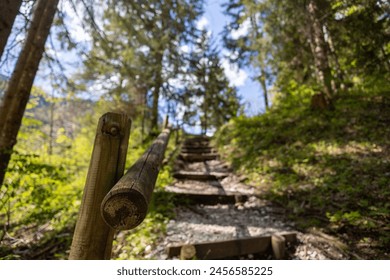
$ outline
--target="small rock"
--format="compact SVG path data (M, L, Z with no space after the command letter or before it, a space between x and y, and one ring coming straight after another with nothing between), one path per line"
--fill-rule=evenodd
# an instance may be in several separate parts
M145 248L144 252L145 254L149 254L151 252L152 248L152 246L151 245L147 245Z

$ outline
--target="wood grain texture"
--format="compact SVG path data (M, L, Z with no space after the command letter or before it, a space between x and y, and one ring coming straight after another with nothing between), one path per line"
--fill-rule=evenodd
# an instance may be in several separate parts
M102 201L105 196L123 174L124 171L131 123L130 119L125 114L107 113L100 118L96 134L93 152L89 168L78 220L76 226L72 242L69 259L110 259L111 253L112 242L114 231L108 227L101 217L100 212L100 206Z
M196 253L195 257L198 259L220 259L249 254L263 254L271 250L271 236L257 236L247 238L235 239L222 241L201 243L178 245L180 246L172 246L167 248L167 253L170 258L181 255L183 248L194 248ZM296 241L296 233L292 232L284 232L277 235L281 237L286 241L292 243Z
M143 221L146 216L149 204L154 188L169 138L170 133L170 129L164 129L151 146L142 156L125 174L105 197L101 205L101 214L105 222L114 229L119 230L131 229L136 227Z
M276 234L271 236L271 241L273 254L275 258L275 259L279 260L284 259L285 255L286 240L282 235Z

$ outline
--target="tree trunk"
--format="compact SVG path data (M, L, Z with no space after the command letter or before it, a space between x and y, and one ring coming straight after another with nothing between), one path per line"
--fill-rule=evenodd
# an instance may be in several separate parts
M145 130L146 122L147 104L147 90L146 87L143 91L142 95L142 104L141 102L142 109L142 113L141 130L141 144L144 143L145 137Z
M157 50L157 58L156 56L157 66L156 64L157 69L155 75L155 80L154 89L152 94L153 100L152 106L151 127L151 132L155 134L158 130L158 101L160 94L160 90L162 86L163 83L162 78L162 65L163 55L161 50Z
M264 103L265 105L266 110L268 110L269 109L268 94L266 83L266 73L264 64L265 56L263 55L259 55L258 58L260 73L259 81L263 90ZM250 17L251 22L253 30L254 30L254 36L253 41L258 40L258 39L263 37L258 31L258 25L256 21L255 15L252 14Z
M329 63L326 45L323 32L322 25L319 19L317 3L313 0L310 0L307 7L308 12L310 21L310 35L311 47L313 54L316 70L317 76L319 81L323 86L325 95L329 102L331 101L333 96L332 85L332 81L331 70L329 66Z
M0 58L1 58L9 36L11 32L13 24L17 15L22 2L22 0L2 0L3 3L0 6Z
M344 79L345 75L340 65L337 53L336 52L332 37L328 28L325 25L325 29L327 34L327 43L329 47L329 50L334 62L334 68L336 72L335 87L337 88L333 91L337 94L337 93L340 89L343 90L345 89Z
M268 94L266 83L266 74L263 68L260 69L261 72L260 81L263 91L264 102L266 110L268 110L269 109Z
M206 68L207 68L206 64L204 67L204 71L202 79L202 82L204 90L203 110L204 116L202 132L202 135L206 135L207 134L208 124L208 107L210 106L209 101L209 91L206 80L207 72ZM206 55L204 55L204 61L206 61Z
M44 46L50 30L59 0L38 0L36 4L31 25L28 31L27 37L4 95L3 101L0 107L0 185L2 184L4 177L11 155L13 148L16 143L17 135L20 128L25 109L30 96L30 93L37 70L44 51Z
M48 153L50 156L53 155L54 137L54 115L55 107L54 98L53 96L50 105L50 115L49 122L50 120L49 135L49 144Z

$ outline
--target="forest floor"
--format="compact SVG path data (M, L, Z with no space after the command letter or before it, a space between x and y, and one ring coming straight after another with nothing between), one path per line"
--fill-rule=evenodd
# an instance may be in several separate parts
M346 254L355 259L390 259L390 136L390 103L389 92L374 92L374 84L370 92L352 92L336 99L334 110L310 110L310 102L299 106L295 104L276 107L265 114L251 118L237 118L219 130L215 138L215 142L224 159L230 163L235 170L247 177L246 183L263 191L263 197L285 210L286 217L302 233L321 232L319 236L325 236L337 239Z

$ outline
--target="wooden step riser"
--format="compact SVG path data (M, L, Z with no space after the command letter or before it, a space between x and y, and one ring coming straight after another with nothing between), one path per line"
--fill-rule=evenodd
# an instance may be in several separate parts
M238 202L242 203L248 200L249 196L243 195L229 195L207 194L201 194L179 193L171 193L174 194L174 205L194 205L201 204L205 205L230 204L234 204Z
M204 181L217 180L219 178L213 175L202 175L184 174L174 174L173 176L175 179L186 180Z
M173 177L177 179L189 180L204 181L217 180L225 178L230 174L224 173L204 173L198 172L200 173L192 172L177 172L173 174Z
M216 154L203 155L191 154L180 154L179 157L181 159L188 162L200 162L209 160L213 160L218 159L218 155Z
M182 149L181 150L182 153L191 154L207 154L214 153L217 151L211 148L206 148L192 149L184 148Z
M205 143L210 143L210 140L208 139L186 139L184 142L184 143L189 144Z
M276 249L272 247L272 235L267 236L263 236L229 240L225 241L202 243L189 244L178 246L172 246L167 248L168 256L171 258L180 255L181 251L184 246L189 247L189 246L193 247L194 255L193 257L200 260L221 259L250 254L263 254L270 253ZM296 243L296 233L278 233L277 236L282 236L286 242L292 243Z
M184 145L183 144L182 149L195 150L212 149L212 147L208 145Z

